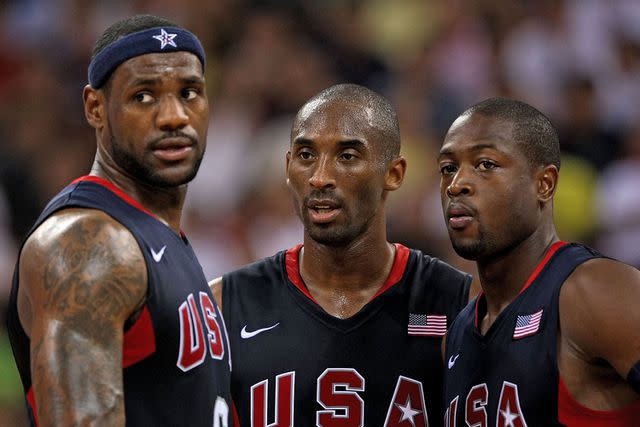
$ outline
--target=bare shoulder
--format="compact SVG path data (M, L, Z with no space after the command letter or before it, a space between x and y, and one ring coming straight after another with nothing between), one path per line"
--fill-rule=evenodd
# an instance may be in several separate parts
M590 260L578 266L565 282L560 292L560 318L563 339L567 340L588 358L607 360L623 377L629 369L640 357L640 333L637 327L640 322L640 312L637 308L637 301L640 301L640 271L626 264L610 259L601 258Z
M623 299L626 293L634 294L640 291L640 270L618 261L604 258L596 258L579 265L567 279L562 289L562 294L583 300L587 303L596 305L610 303L621 304L633 302Z
M20 259L20 286L19 305L22 318L28 332L31 321L31 310L44 316L63 317L73 316L79 325L97 316L106 316L104 320L123 321L143 303L147 288L147 276L144 258L134 237L125 227L103 212L91 209L68 209L53 215L37 228L24 244ZM22 313L24 307L28 313Z
M209 284L210 288L212 292L217 305L218 305L219 309L222 310L222 295L223 281L221 276L210 281Z

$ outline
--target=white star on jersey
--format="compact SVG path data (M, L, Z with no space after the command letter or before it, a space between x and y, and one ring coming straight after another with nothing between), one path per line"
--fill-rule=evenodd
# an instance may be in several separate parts
M515 414L511 412L509 403L507 400L506 405L506 410L500 410L501 414L504 418L504 426L507 427L515 427L514 422L515 420L519 418L520 414L516 412Z
M414 417L423 411L416 410L412 408L411 403L410 397L407 397L407 400L404 406L397 403L395 405L402 413L402 417L400 421L401 422L408 420L412 426L416 427L415 420L414 422Z
M161 29L161 33L157 35L153 36L153 38L159 40L161 43L161 49L163 49L168 45L170 45L174 47L177 47L176 43L172 40L178 35L176 34L172 34L168 33L163 29Z

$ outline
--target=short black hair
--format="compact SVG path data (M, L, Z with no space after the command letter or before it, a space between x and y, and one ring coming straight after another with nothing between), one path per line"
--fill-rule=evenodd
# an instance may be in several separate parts
M110 26L99 36L94 45L91 56L92 61L101 51L114 42L127 35L148 29L159 27L173 27L182 28L182 27L167 19L152 15L136 15L124 18L116 22ZM102 87L108 91L110 85L111 75Z
M522 101L499 97L493 97L484 100L472 106L463 112L460 117L475 114L497 118L511 122L514 126L514 138L532 167L554 165L559 169L561 164L558 132L548 117L532 106Z
M374 125L380 132L383 136L382 141L384 143L383 150L384 159L388 161L393 159L399 155L400 151L401 142L398 118L395 108L387 98L380 94L370 89L360 85L349 83L335 85L323 90L308 100L300 109L297 114L293 124L294 129L297 125L300 114L307 105L318 100L327 101L337 101L355 104L364 108L371 108L374 113L373 117Z

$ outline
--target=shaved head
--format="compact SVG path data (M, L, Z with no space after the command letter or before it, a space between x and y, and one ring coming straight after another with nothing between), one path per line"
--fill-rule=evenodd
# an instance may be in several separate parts
M354 84L338 84L330 87L315 95L302 106L295 117L292 127L292 137L303 121L315 113L335 105L349 105L356 106L358 110L363 112L366 118L367 126L375 130L379 136L376 140L385 161L392 160L400 154L400 134L397 114L390 101L381 95L365 87Z
M559 137L557 131L549 119L542 113L530 105L520 101L498 97L492 97L472 106L463 112L460 117L476 114L492 117L512 123L514 127L513 137L532 167L554 165L560 170L560 154Z

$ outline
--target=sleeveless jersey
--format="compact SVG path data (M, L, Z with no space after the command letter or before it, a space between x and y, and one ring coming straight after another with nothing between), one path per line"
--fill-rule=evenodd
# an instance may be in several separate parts
M230 377L230 352L223 319L216 305L200 265L185 236L177 234L112 184L100 178L88 175L73 182L50 201L33 227L31 233L54 213L66 208L89 208L103 211L127 228L135 238L145 259L148 275L148 288L145 305L139 317L125 332L123 347L123 372L126 425L143 426L228 426L230 407L229 385ZM9 337L26 395L32 425L37 425L37 411L30 372L29 340L19 321L17 309L18 275L16 265L8 315Z
M255 427L278 426L390 426L413 427L436 426L441 424L442 363L441 342L447 326L467 302L471 278L446 264L400 245L396 245L396 256L390 275L375 297L351 318L339 319L328 314L315 302L300 278L298 260L300 245L223 276L222 302L233 350L232 396L239 421L237 425Z
M593 411L583 407L574 400L562 383L557 366L557 347L559 316L559 295L563 283L577 266L590 259L603 256L583 245L556 242L550 249L517 296L500 314L484 336L479 333L478 322L485 303L482 294L464 309L451 326L446 339L445 402L444 422L446 427L476 426L523 427L568 425L585 427L600 426L620 427L634 424L640 417L639 409L636 404L634 423L629 424L629 410L613 411Z

